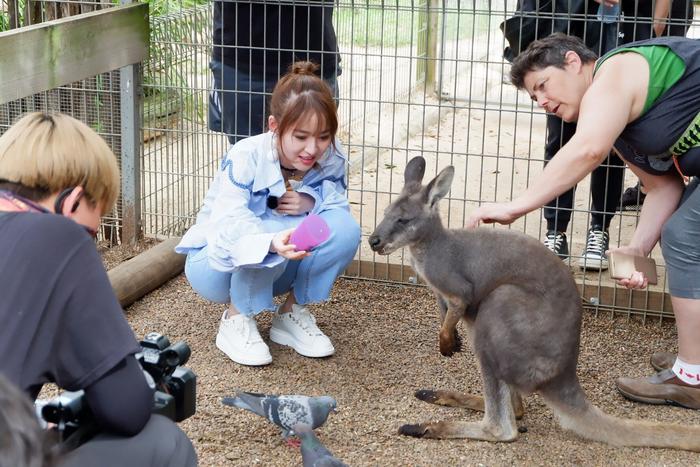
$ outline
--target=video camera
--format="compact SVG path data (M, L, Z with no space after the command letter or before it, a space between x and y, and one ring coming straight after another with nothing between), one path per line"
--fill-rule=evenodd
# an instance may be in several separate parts
M154 404L152 412L166 416L177 423L193 415L196 409L196 376L192 370L183 366L191 356L191 350L185 342L181 341L171 345L168 338L156 332L151 332L140 341L141 351L135 355L143 370L151 376L155 384ZM56 425L61 437L65 439L79 428L93 425L91 411L85 399L83 390L73 392L65 391L44 405L41 410L42 417L45 421Z

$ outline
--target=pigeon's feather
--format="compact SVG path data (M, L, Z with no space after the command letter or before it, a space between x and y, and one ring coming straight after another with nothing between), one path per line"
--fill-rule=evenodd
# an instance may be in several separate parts
M226 397L221 400L225 404L245 409L266 418L281 428L285 436L305 428L314 429L324 424L330 412L336 409L336 400L328 396L313 397L302 395L283 395L277 396L237 391L233 397Z
M233 397L226 397L222 399L222 402L227 405L231 405L237 407L248 410L261 416L266 417L265 411L263 407L262 402L266 396L262 394L251 393L243 391L237 391Z
M297 433L301 440L301 450L303 467L346 467L348 466L335 457L321 442L311 430L302 429Z

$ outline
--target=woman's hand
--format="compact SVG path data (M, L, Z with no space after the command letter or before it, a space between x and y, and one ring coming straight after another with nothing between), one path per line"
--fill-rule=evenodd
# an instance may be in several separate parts
M481 206L474 211L468 219L466 223L466 228L474 228L478 227L480 223L492 223L497 222L506 225L512 223L520 216L516 214L510 203L489 203Z
M315 205L315 201L313 197L307 194L294 191L286 191L278 200L278 206L276 210L279 214L296 215L306 214L311 211Z
M295 229L293 228L278 232L273 238L270 247L270 251L278 254L286 259L295 260L299 260L310 255L310 252L302 251L295 251L295 245L289 243L290 237Z
M639 271L635 271L629 278L621 279L617 279L616 282L620 285L630 289L642 289L648 287L648 279L645 274ZM628 246L630 245L621 247L609 249L605 254L609 256L612 251L624 253L635 256L646 256L646 254L640 247Z

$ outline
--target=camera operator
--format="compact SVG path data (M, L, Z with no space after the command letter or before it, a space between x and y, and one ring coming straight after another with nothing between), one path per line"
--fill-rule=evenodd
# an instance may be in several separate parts
M134 355L141 349L115 296L93 241L102 215L111 210L119 192L119 174L115 156L103 140L84 124L64 114L30 113L20 119L0 137L0 306L0 371L35 400L44 383L51 382L68 391L83 390L99 434L64 456L60 465L141 466L196 466L196 455L190 441L174 422L160 415L151 415L155 395Z

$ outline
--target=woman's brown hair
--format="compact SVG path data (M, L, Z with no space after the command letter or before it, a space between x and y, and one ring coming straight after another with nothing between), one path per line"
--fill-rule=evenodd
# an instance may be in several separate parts
M336 106L330 86L317 75L318 66L312 62L306 61L298 61L289 66L289 71L278 82L273 91L270 106L270 112L277 122L277 131L280 136L296 124L298 120L311 112L317 116L319 128L327 129L330 133L331 140L335 139L338 126Z

